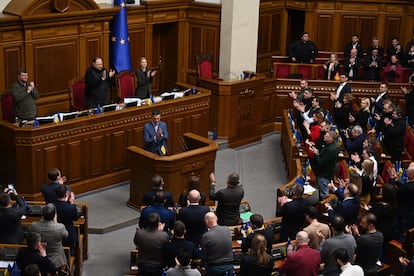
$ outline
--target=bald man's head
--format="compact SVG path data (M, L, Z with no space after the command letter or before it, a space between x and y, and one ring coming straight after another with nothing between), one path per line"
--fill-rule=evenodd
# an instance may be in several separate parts
M307 232L303 231L299 231L296 236L296 245L301 245L310 243L309 242L309 236Z
M201 198L200 192L197 190L191 190L188 195L188 199L190 203L199 203L199 202Z
M206 212L204 219L206 224L208 228L211 228L217 225L218 218L217 217L215 213L213 212L208 212L207 214Z

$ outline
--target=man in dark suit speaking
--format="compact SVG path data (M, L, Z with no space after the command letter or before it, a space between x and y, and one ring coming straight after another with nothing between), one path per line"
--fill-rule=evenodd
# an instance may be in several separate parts
M168 136L167 126L165 122L161 121L161 114L159 110L154 110L152 113L152 120L144 125L144 139L145 143L144 148L146 150L159 155L165 155L167 152L167 148L166 143Z

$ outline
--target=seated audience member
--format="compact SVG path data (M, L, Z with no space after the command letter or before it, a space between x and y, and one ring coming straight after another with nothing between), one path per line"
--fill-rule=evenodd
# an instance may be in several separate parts
M143 198L143 203L146 205L153 205L154 203L154 197L156 192L161 190L164 192L165 200L166 198L165 205L166 207L170 207L174 206L174 201L171 192L170 192L163 190L164 182L163 178L159 175L154 175L152 179L153 190L151 191L145 192Z
M270 276L272 272L273 268L273 261L270 255L266 252L267 242L265 236L258 234L254 236L252 242L252 246L248 253L249 254L244 255L241 261L240 266L240 276L255 276L257 275Z
M187 189L185 190L180 194L178 202L180 207L184 207L188 205L188 197L189 191L193 190L197 190L200 192L200 196L201 196L200 200L198 203L201 205L206 205L206 195L205 193L200 191L200 179L198 176L192 175L189 180L188 183L188 191Z
M29 228L29 232L34 232L40 234L42 241L46 243L46 249L48 258L52 261L56 268L60 268L63 264L67 264L68 261L64 252L62 241L63 240L68 237L68 232L63 224L57 222L56 208L54 204L50 203L43 207L43 215L42 220L33 222Z
M25 207L21 197L18 195L16 190L11 190L6 187L5 192L0 192L0 243L7 243L18 244L22 242L24 237L24 233L23 228L20 222L23 215L26 214L26 207ZM11 196L15 200L18 206L14 209L11 203Z
M158 213L160 216L160 221L165 224L165 231L169 231L173 229L174 225L175 216L173 212L169 210L165 207L166 199L164 191L160 190L155 192L153 205L148 206L144 208L141 212L139 223L139 227L145 229L148 225L149 221L148 220L151 213Z
M295 41L289 45L287 51L289 56L292 61L292 62L305 63L314 63L314 61L318 53L318 49L316 44L313 41L309 40L309 33L307 32L303 32L301 36L301 39Z
M370 114L370 99L365 97L361 99L360 105L360 109L358 112L358 120L359 124L362 128L365 133L366 133L368 129L368 125Z
M383 234L383 247L385 248L389 241L393 240L398 238L397 206L396 199L396 191L393 185L388 184L384 184L382 188L382 196L381 200L373 205L370 211L372 213L376 216L377 220L376 228Z
M309 236L310 241L309 242L309 246L314 249L319 250L321 241L320 236L321 233L325 238L330 238L331 236L331 232L329 227L327 224L319 222L317 218L318 212L315 206L310 206L306 208L305 214L305 218L309 225L302 230L306 232L307 232Z
M374 187L374 162L368 158L363 161L361 170L360 170L355 166L354 165L351 169L360 177L361 181L361 193L359 197L360 199L360 203L361 207L363 207L369 204L371 200L371 194L373 193Z
M218 225L218 217L212 212L208 212L205 216L205 222L209 230L203 234L201 241L201 253L202 261L206 266L207 275L233 275L233 259L232 238L228 228L229 227Z
M16 263L21 271L26 271L31 264L35 264L40 272L42 276L55 275L57 269L53 263L49 259L46 252L46 243L41 241L41 236L37 233L33 232L28 234L27 239L27 248L23 248L19 249L16 259ZM25 272L23 275L27 275Z
M192 242L185 239L185 235L186 231L185 226L183 222L179 220L175 222L174 229L174 235L172 239L164 245L164 249L163 249L166 262L169 267L174 267L176 263L175 260L177 256L180 249L185 248L190 250L191 255L189 256L193 259L198 259L196 252L196 248Z
M295 184L293 187L291 200L287 196L283 196L277 199L281 206L280 215L282 216L281 229L281 240L286 241L289 239L294 240L297 234L303 227L305 216L305 211L307 206L306 202L303 198L303 194L304 190L303 186L299 184Z
M380 81L380 72L382 69L382 58L379 54L378 49L372 49L372 51L368 52L367 53L367 57L365 58L364 65L365 75L365 79L372 82L376 81Z
M399 59L397 55L392 55L390 61L389 61L384 69L384 81L388 83L389 82L395 82L399 83L402 82L402 76L403 72L402 71L403 69Z
M296 236L296 250L293 250L292 244L289 245L287 249L287 256L283 263L280 266L278 270L281 273L286 273L286 275L318 276L319 272L319 268L321 263L321 258L319 250L312 249L309 245L309 240L308 233L304 231L299 231Z
M344 248L338 248L338 249L334 251L333 255L336 262L341 272L338 276L364 276L364 272L362 268L360 266L356 265L352 265L350 261L352 259L351 258L348 253Z
M355 254L355 258L354 263L362 267L366 276L373 275L377 275L377 267L376 263L382 250L383 240L383 234L376 229L376 217L371 213L366 213L361 219L360 225L360 230L357 225L352 225L350 228L356 239L357 246Z
M357 219L360 207L358 195L358 188L354 183L349 183L345 188L343 194L340 194L339 189L336 189L335 192L338 198L338 202L334 209L330 202L326 203L325 202L325 206L328 210L329 219L335 216L341 216L345 221L346 225L349 225L357 223Z
M350 81L351 80L359 80L360 78L359 73L360 75L360 70L362 62L361 58L363 53L356 49L352 49L350 52L350 56L345 58L343 68L344 68L344 72ZM360 58L359 53L361 53L361 57Z
M412 74L409 78L409 82L411 86L411 90L410 90L405 87L401 87L402 92L405 94L405 108L408 121L408 123L410 126L414 126L414 74Z
M192 255L191 250L188 250L190 249L183 247L185 248L180 248L177 253L177 257L175 259L176 266L170 268L166 271L166 275L169 276L201 276L200 270L191 268L190 264L192 259Z
M336 77L337 73L339 78L340 67L339 60L338 62L338 57L336 54L332 53L330 56L328 61L323 65L324 71L324 79L327 80L335 80L335 75Z
M143 275L150 276L160 276L166 263L163 257L163 249L165 245L169 240L168 235L165 231L163 231L165 225L160 221L160 215L157 213L151 213L148 217L148 227L144 229L137 228L134 238L134 244L139 248L137 260L139 273Z
M65 183L67 179L66 180L66 176L61 176L61 173L59 169L55 168L52 168L48 173L48 177L51 182L47 184L43 184L41 187L41 191L43 196L45 199L46 203L55 203L56 201L56 187ZM68 202L72 203L73 204L75 200L75 196L73 192L71 190L69 186L65 185L68 193L69 194L68 198Z
M350 155L356 153L359 155L363 154L362 153L363 147L363 142L366 138L366 136L361 126L357 125L355 125L352 129L350 135L349 135L347 130L344 134L345 138L344 140L344 144L347 151Z
M341 271L339 266L337 264L336 257L334 252L340 248L344 249L347 253L348 258L345 260L351 261L349 256L353 256L356 249L356 242L353 236L344 232L346 224L343 217L339 216L334 216L330 219L333 235L331 238L325 240L324 236L320 246L321 262L325 263L323 271L324 276L335 276L339 275Z
M352 110L352 105L353 95L350 93L346 93L343 97L343 98L342 102L337 100L335 101L333 111L334 115L334 119L339 130L340 129L347 129L349 125L349 114L353 109Z
M388 61L390 61L392 55L396 55L402 64L404 63L404 49L400 43L399 38L395 36L392 39L391 44L387 49L387 57Z
M358 57L362 57L363 55L364 49L362 45L359 40L359 35L355 34L351 36L351 42L347 43L344 50L344 56L347 57L351 56L352 52L352 50L357 50L358 54Z
M189 206L181 208L178 215L178 219L184 223L186 227L186 239L193 242L197 249L200 243L201 237L207 230L207 226L205 224L204 218L205 214L210 211L209 207L204 205L199 205L200 196L200 192L197 190L191 190L188 195Z
M68 194L65 185L59 185L56 189L57 200L55 204L57 213L57 221L65 225L65 227L69 234L67 238L63 240L63 246L69 246L71 250L71 255L75 255L75 246L78 240L77 232L74 226L73 222L80 218L75 204L68 203Z
M217 206L216 213L218 217L218 221L219 225L231 226L239 224L241 222L240 215L240 203L244 196L244 191L240 185L240 178L237 173L233 173L228 176L227 183L227 187L216 192L215 191L216 181L214 173L210 173L210 179L211 183L209 196L211 200L217 200Z
M254 214L250 216L250 222L252 229L252 234L251 232L248 236L242 228L242 237L243 235L242 244L242 252L247 252L251 247L252 241L255 236L259 234L263 235L266 239L267 243L267 253L269 253L270 254L272 246L274 239L274 235L272 231L264 228L264 222L263 217L259 214Z

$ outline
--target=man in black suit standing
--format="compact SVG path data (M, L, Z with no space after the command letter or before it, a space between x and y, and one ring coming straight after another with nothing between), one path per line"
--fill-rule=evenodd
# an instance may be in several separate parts
M336 90L336 92L331 92L330 98L333 102L340 101L342 104L343 100L343 95L347 93L351 93L351 86L347 83L348 79L348 76L345 74L341 74L340 77L340 82L337 87Z
M143 203L146 205L154 205L154 197L156 192L162 190L163 190L164 181L162 177L159 175L154 175L152 179L153 190L151 191L145 192L143 198ZM174 206L174 201L172 195L172 193L164 190L164 195L166 199L165 204L166 207L170 207Z
M214 173L211 173L210 176L211 185L210 186L210 200L216 200L218 201L216 213L218 218L218 224L220 225L231 226L239 224L241 222L240 215L240 203L244 196L244 191L240 185L240 178L237 173L233 173L228 176L227 184L227 188L215 192L216 181Z
M352 35L351 42L348 43L345 47L344 52L344 56L346 57L350 57L352 48L357 50L357 56L360 58L362 58L363 54L363 47L359 40L359 36L357 34L353 34L355 35Z
M372 115L378 114L379 115L381 115L383 112L384 104L384 100L385 100L389 99L388 90L388 84L384 82L382 84L381 82L379 89L379 93L377 93L376 97L371 97L371 101L372 111L371 109Z
M207 231L207 227L205 223L204 218L205 214L210 211L209 207L204 205L199 205L200 198L201 198L199 190L191 190L188 196L189 206L181 208L180 212L179 212L177 220L181 220L185 224L186 228L186 239L192 241L197 249L200 243L202 234Z

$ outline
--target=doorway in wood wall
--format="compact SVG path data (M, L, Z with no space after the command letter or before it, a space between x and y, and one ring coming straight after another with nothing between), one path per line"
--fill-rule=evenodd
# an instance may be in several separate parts
M153 47L154 45L152 61L157 62L158 69L157 67L158 72L157 77L154 81L152 91L153 94L160 94L166 91L170 91L174 87L174 83L177 81L178 47L178 22L169 23L157 24L153 26Z

